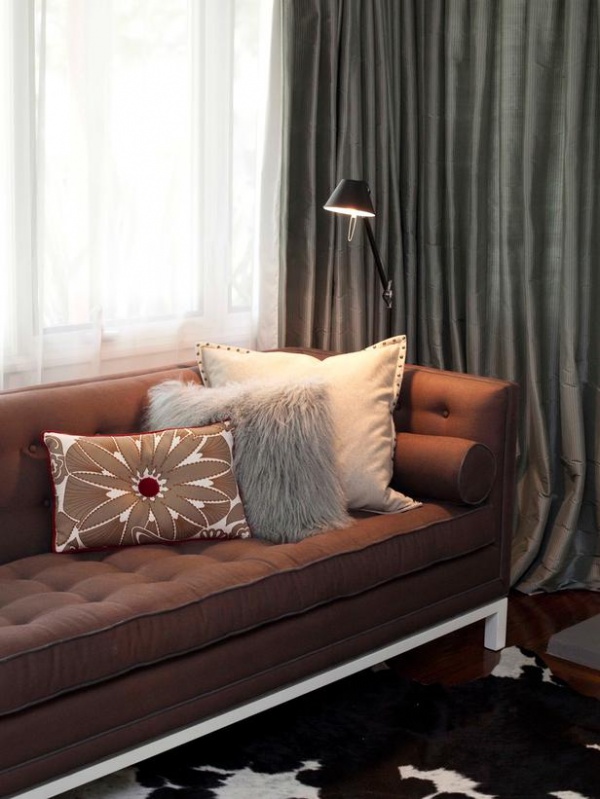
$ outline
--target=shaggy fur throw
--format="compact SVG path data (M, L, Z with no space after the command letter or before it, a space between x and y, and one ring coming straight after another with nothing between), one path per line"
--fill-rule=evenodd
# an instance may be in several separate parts
M144 426L149 431L185 425L199 426L230 418L234 428L234 469L250 527L255 536L277 543L298 541L305 536L350 524L351 520L346 511L346 501L338 474L333 437L333 428L326 386L321 380L313 378L292 384L275 381L248 382L212 388L176 381L167 381L150 388Z

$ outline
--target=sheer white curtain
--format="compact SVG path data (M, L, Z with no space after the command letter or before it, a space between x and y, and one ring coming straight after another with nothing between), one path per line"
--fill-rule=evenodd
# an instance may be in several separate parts
M274 0L0 0L0 235L2 327L0 362L5 387L192 359L196 340L214 340L241 345L276 345L278 250L273 214L277 196L279 135L278 22L273 17ZM261 284L272 288L265 297Z

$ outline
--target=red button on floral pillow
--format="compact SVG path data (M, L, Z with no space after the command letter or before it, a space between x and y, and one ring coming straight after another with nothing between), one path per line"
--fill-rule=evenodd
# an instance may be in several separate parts
M200 428L185 428L133 435L87 437L51 432L43 434L49 452L55 498L54 519L54 550L60 552L152 543L170 543L191 539L250 537L250 532L232 467L233 436L227 422Z

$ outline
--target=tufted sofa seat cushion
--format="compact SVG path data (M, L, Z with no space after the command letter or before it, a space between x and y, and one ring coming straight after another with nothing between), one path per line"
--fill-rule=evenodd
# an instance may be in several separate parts
M11 688L0 692L0 715L11 713L83 686L98 683L137 668L199 649L228 637L343 597L352 596L403 575L493 544L491 507L470 508L432 503L400 516L364 515L362 525L325 533L294 544L271 545L256 539L181 543L175 546L141 546L100 553L40 554L0 566L0 684Z

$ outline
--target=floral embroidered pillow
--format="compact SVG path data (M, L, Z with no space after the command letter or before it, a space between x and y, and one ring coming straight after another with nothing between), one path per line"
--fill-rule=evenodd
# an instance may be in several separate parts
M49 453L55 499L54 516L54 549L58 552L85 550L128 545L172 543L189 539L238 538L250 537L250 531L232 467L233 435L227 422L199 428L185 428L133 435L104 435L87 437L51 432L44 433L44 441Z

